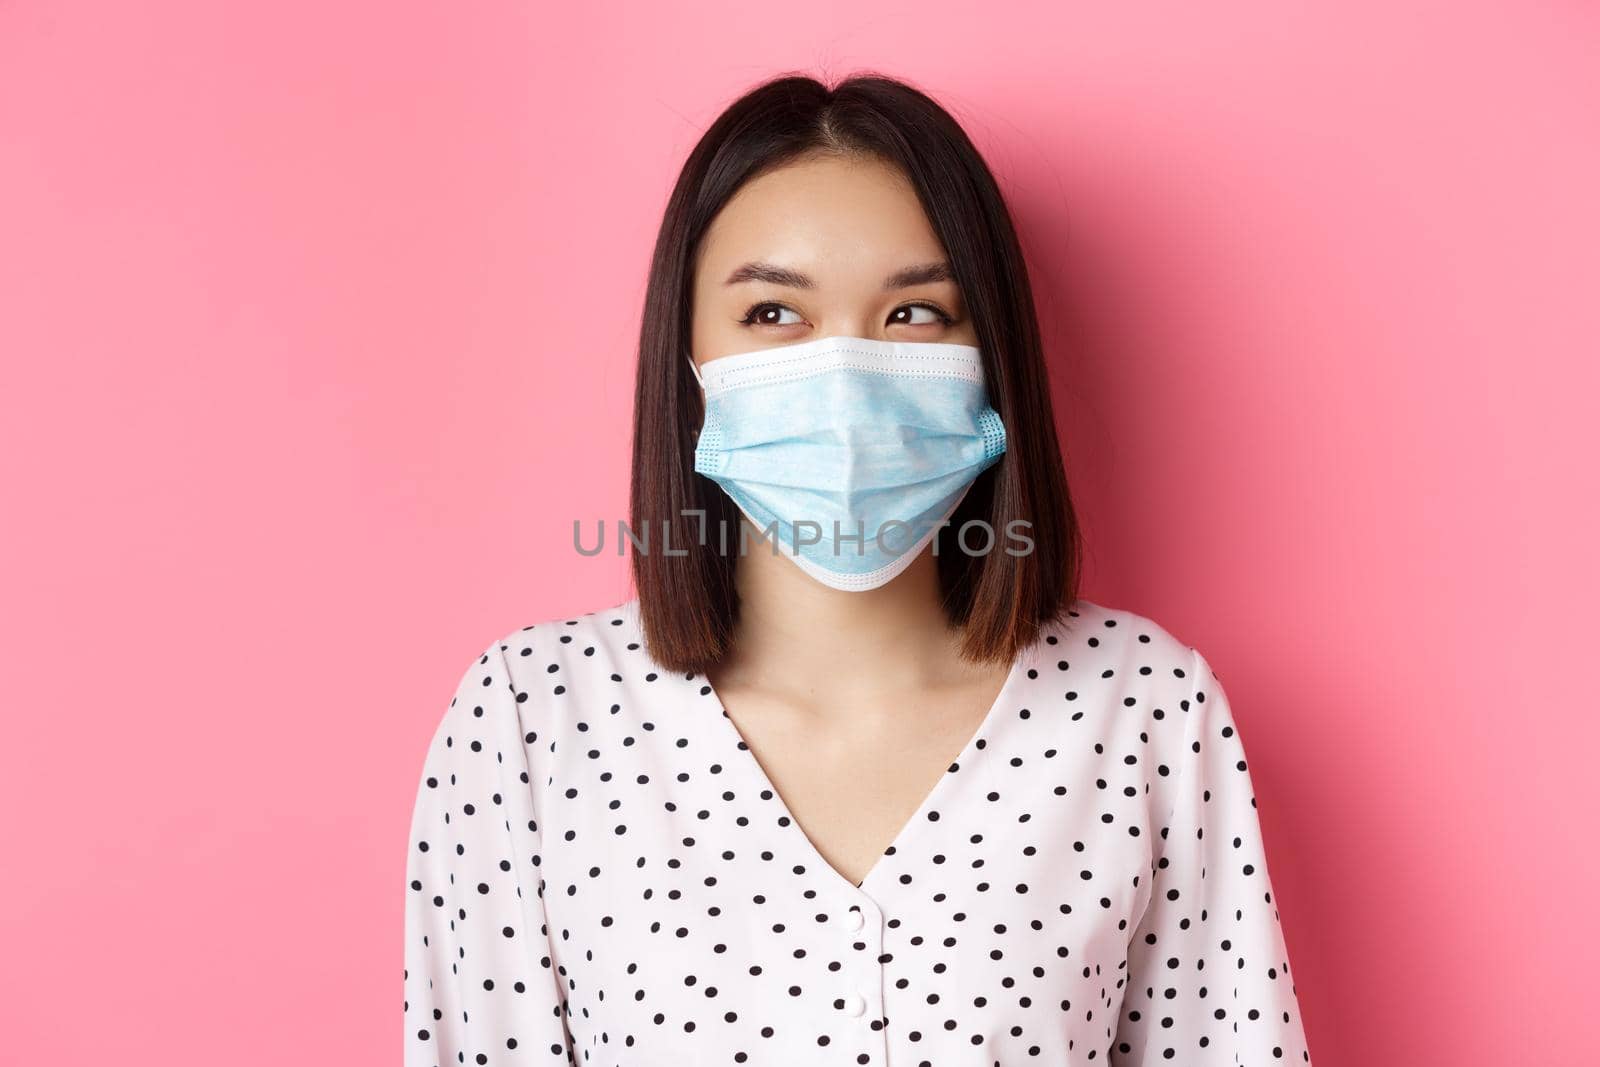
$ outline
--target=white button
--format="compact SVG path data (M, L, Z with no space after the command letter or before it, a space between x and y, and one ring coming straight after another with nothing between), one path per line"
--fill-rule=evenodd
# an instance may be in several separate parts
M846 913L845 918L845 924L848 930L853 931L859 931L864 925L864 916L860 910L851 910Z
M865 998L857 994L850 994L843 998L843 1011L852 1016L861 1016L866 1008Z

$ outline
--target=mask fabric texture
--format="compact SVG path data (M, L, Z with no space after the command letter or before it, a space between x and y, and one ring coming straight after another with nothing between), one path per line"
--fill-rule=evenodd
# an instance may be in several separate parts
M716 482L759 529L776 536L777 547L812 577L837 590L868 590L885 584L908 566L955 510L979 474L998 460L1006 447L1006 433L997 412L989 405L979 348L967 345L833 336L710 360L694 370L705 391L705 419L697 441L694 469ZM729 539L731 552L739 548L736 531Z

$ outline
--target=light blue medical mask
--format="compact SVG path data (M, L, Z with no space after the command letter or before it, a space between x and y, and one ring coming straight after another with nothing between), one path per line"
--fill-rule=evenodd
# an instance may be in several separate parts
M714 359L694 370L705 392L705 419L696 444L694 469L719 484L742 512L808 574L836 590L865 590L881 586L906 568L951 516L979 474L1006 450L1006 433L997 412L989 405L979 348L967 345L832 336Z

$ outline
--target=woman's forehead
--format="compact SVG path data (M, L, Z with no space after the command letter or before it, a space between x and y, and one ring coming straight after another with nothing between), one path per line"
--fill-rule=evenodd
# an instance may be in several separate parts
M831 158L797 162L755 178L736 193L714 219L701 243L699 259L705 281L720 285L745 263L765 263L801 272L817 282L877 283L906 264L943 258L942 248L911 185L888 164Z

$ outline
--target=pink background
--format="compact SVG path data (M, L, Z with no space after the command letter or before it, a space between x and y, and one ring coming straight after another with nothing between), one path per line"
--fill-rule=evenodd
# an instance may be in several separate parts
M1008 191L1035 272L1074 488L1093 545L1086 596L1149 615L1204 651L1225 678L1246 739L1314 1060L1322 1065L1574 1064L1600 1061L1594 1016L1596 930L1595 469L1600 308L1600 16L1587 4L1060 4L604 5L159 2L133 5L14 1L0 6L0 344L4 357L4 835L0 946L7 1063L348 1064L398 1061L404 839L424 746L469 658L498 633L627 597L625 562L574 556L570 522L624 514L633 353L648 252L672 176L699 132L731 97L770 72L878 69L921 83L964 120Z

